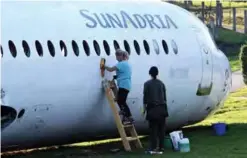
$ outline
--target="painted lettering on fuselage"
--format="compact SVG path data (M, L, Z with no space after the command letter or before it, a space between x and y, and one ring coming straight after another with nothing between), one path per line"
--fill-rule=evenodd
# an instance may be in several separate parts
M143 29L147 28L156 29L178 29L178 28L177 24L173 21L171 17L165 14L163 15L154 14L156 15L146 14L129 14L125 11L121 10L119 14L113 13L91 13L87 10L83 9L80 12L81 16L86 19L85 23L86 27L91 28L95 28L99 27L108 29L111 28L130 28L131 26L137 29Z

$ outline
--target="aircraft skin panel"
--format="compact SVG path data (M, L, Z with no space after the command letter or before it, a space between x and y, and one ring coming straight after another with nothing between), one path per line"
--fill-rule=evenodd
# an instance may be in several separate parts
M143 84L150 78L148 71L151 66L159 66L159 78L166 84L169 115L167 122L167 128L171 130L182 126L191 124L201 121L221 106L229 92L231 73L226 77L225 72L229 70L229 62L225 57L213 44L204 25L186 14L183 9L167 3L148 4L149 9L145 9L147 4L141 4L137 7L129 3L74 2L2 2L2 38L3 56L1 60L2 76L2 87L5 93L1 103L12 108L11 114L16 119L2 128L2 135L1 139L3 147L14 146L23 147L27 144L34 145L57 143L61 140L65 143L74 140L81 141L86 140L87 136L107 135L111 132L117 134L116 126L108 103L102 88L99 66L100 58L105 56L107 65L112 66L117 63L114 53L114 39L118 42L120 48L125 49L124 40L128 42L131 51L129 61L132 67L132 89L128 97L128 103L136 123L137 131L148 131L148 125L141 113L143 92ZM117 6L121 6L121 10L125 11L128 15L138 14L144 17L145 14L150 14L154 19L156 15L167 15L175 24L177 28L170 22L170 28L157 28L158 21L151 23L145 18L146 24L145 28L136 28L128 22L128 28L112 27L109 21L110 28L103 28L97 21L97 27L90 28L85 24L94 24L80 14L81 9L88 9L87 15L93 16L92 12L101 16L100 13L109 14L114 17L116 13L121 20L120 10ZM201 29L206 39L206 43L212 52L212 72L213 84L210 95L205 96L197 96L196 94L203 74L202 69L202 58L199 43L194 36L191 24ZM13 41L17 50L17 54L15 58L11 55L8 44L9 40ZM30 58L25 55L22 45L22 40L26 40L30 48ZM43 52L42 58L38 55L35 43L37 39L41 44ZM50 53L47 44L48 39L54 44L55 52L54 58ZM90 49L90 56L86 55L82 42L83 40L87 41ZM60 47L60 39L65 43L67 56L63 56ZM75 55L72 43L73 39L78 46L79 57ZM110 50L110 55L106 54L103 43L104 39L108 43ZM134 39L138 42L140 49L140 55L137 54L134 45ZM96 52L94 46L94 40L98 42L100 50L100 56ZM144 45L144 39L148 43L150 54L147 54ZM162 40L166 41L168 48L168 53L165 52ZM106 78L111 79L114 73L106 72ZM164 17L163 22L170 20ZM107 5L108 10L102 9ZM23 108L25 113L20 114ZM150 20L150 16L146 15ZM190 19L189 23L186 19Z

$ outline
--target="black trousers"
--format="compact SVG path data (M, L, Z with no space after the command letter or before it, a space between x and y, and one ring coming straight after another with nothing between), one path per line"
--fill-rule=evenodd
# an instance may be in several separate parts
M131 115L131 114L130 110L126 102L129 91L123 88L119 88L118 90L117 101L118 104L120 109L121 109L122 112L123 110L123 115L126 117L130 117Z
M161 150L161 148L164 148L164 143L165 131L166 119L164 118L165 119L155 120L149 120L150 139L150 149L153 150L157 148L158 146Z

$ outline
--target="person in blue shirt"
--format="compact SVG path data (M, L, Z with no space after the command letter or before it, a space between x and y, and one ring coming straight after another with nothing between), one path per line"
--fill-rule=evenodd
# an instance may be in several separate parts
M111 67L106 66L104 67L107 71L111 72L116 71L118 91L117 98L117 102L119 106L120 110L120 114L123 115L123 124L126 124L133 123L134 119L133 120L132 115L128 106L126 102L128 95L131 89L131 79L132 71L131 67L128 62L128 53L120 49L117 49L115 54L118 62L115 66Z

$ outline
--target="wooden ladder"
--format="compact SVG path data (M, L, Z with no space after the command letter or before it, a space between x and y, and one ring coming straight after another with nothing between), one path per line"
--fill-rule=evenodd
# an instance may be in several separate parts
M122 142L125 149L125 151L131 151L130 141L131 142L133 142L135 144L136 148L143 148L141 142L135 129L135 128L134 124L124 125L123 125L117 108L115 104L115 98L117 94L117 87L114 81L114 79L111 81L109 81L105 79L103 79L102 83L107 97L108 101L113 112L114 117L116 125L117 125L118 131L121 137ZM102 67L105 63L105 59L102 58L100 64L101 72L101 76L104 77L104 71L102 68ZM127 130L130 134L130 136L127 136Z

